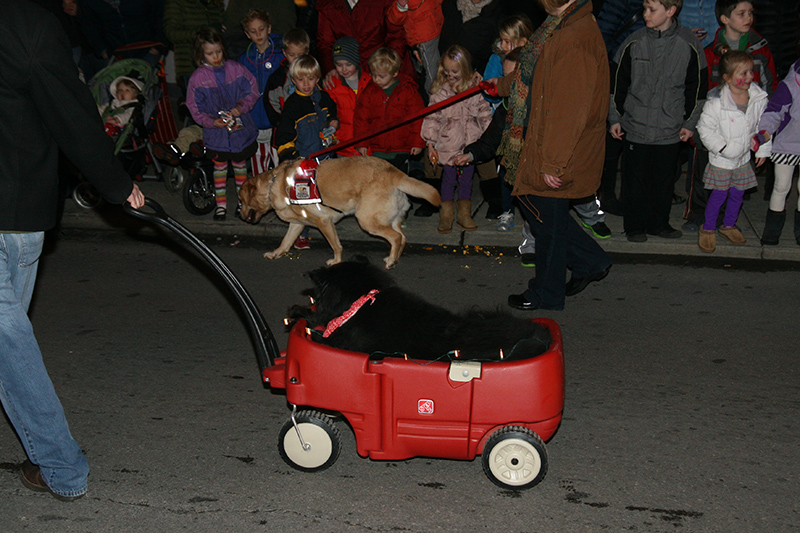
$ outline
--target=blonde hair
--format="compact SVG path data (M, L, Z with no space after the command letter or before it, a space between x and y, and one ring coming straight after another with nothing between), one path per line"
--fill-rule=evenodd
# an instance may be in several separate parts
M721 57L719 61L719 74L724 83L728 84L724 76L730 77L734 75L737 69L742 65L754 65L754 58L747 52L743 50L731 50L727 44L720 44L714 49Z
M461 74L461 79L457 86L451 88L456 92L461 92L469 88L473 71L470 53L464 48L458 45L451 45L442 55L439 64L436 77L429 93L434 94L440 91L447 81L444 69L444 60L449 59L458 64Z
M529 39L533 33L534 30L533 25L529 17L524 14L518 14L505 19L501 24L499 28L499 34L508 38L508 40L518 43L522 39Z
M369 58L368 62L369 68L371 73L387 74L393 76L400 71L402 61L398 53L394 50L383 47L374 51Z
M291 65L288 73L290 78L293 79L307 77L312 77L321 78L321 68L317 60L312 56L308 55L304 55L297 58Z

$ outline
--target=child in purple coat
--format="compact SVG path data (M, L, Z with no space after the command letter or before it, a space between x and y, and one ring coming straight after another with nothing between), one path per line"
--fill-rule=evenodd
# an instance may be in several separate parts
M214 215L214 220L225 220L227 212L226 188L228 161L232 164L238 192L247 177L246 160L256 154L258 130L249 112L259 99L259 91L255 77L241 64L228 59L221 34L213 28L204 28L198 31L194 47L194 60L197 67L188 82L186 103L194 119L203 129L203 138L208 157L214 161L215 196L217 205Z

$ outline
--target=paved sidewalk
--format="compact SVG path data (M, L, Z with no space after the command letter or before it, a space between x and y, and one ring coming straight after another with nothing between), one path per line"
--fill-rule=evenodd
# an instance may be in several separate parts
M622 231L622 217L607 214L606 222L612 231L612 237L598 241L605 250L611 253L717 257L796 261L800 261L800 248L794 239L792 207L796 205L796 191L792 192L787 200L787 218L779 246L761 246L760 239L768 206L763 197L763 183L744 204L737 225L747 239L747 244L735 246L718 234L717 249L713 254L706 254L697 247L697 233L685 233L680 239L668 239L652 236L644 243L629 243ZM161 182L146 181L138 183L145 195L158 201L170 215L195 233L203 235L264 237L266 250L277 247L288 226L271 211L257 226L235 219L230 212L227 221L215 222L210 214L199 217L190 214L183 205L181 193L168 193ZM457 226L451 234L440 235L436 230L438 216L422 218L409 215L404 230L409 243L429 245L517 247L521 241L521 216L517 214L517 225L509 232L495 231L495 221L485 219L486 204L479 206L475 219L479 227L476 231L468 232L458 231ZM62 227L67 228L107 229L125 227L133 222L118 209L107 206L92 210L80 208L69 198L66 203ZM353 217L346 217L336 227L343 242L352 241L381 240L362 231ZM672 227L681 228L684 204L673 206L671 220ZM328 246L321 234L315 230L311 231L312 246ZM478 193L475 203L476 208L481 199Z

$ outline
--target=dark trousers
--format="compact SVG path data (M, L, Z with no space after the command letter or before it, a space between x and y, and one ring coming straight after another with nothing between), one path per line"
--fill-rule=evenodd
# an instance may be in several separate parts
M518 206L529 224L536 241L536 268L535 277L528 282L528 289L523 293L526 299L541 309L560 310L564 308L567 269L571 269L573 277L582 278L600 272L612 264L611 259L589 234L580 227L570 213L570 199L526 195L518 197Z
M644 233L656 235L668 227L673 194L675 173L679 152L679 143L664 145L653 145L633 143L626 140L624 144L622 181L623 219L625 232L629 234Z

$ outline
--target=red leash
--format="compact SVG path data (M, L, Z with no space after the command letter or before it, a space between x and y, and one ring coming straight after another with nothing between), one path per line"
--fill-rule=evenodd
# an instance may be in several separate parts
M307 159L313 159L332 152L337 152L341 150L355 145L365 140L372 138L419 119L474 95L482 90L492 97L497 97L497 89L495 85L483 80L476 86L466 90L434 105L429 106L406 118L396 121L385 126L377 131L350 140L344 143L335 144L309 155Z

